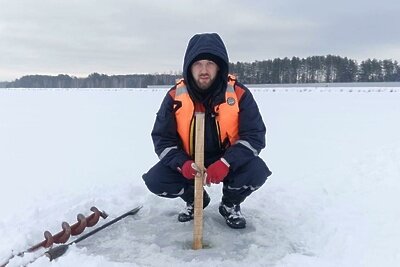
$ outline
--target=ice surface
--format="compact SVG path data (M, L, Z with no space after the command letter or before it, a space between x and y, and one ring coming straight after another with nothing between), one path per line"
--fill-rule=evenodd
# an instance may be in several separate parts
M140 204L145 205L138 214L127 218L79 244L72 246L66 254L51 264L44 256L29 266L230 266L369 266L400 266L400 226L400 193L400 97L399 88L390 89L350 88L329 90L321 88L275 90L258 88L253 91L267 127L268 135L267 148L260 154L274 173L265 185L242 204L242 211L249 223L245 230L229 229L217 211L222 188L219 184L207 189L212 199L204 214L204 242L209 248L198 251L190 250L193 223L177 223L177 213L184 205L181 200L162 199L148 192L140 176L157 161L151 141L150 134L157 110L167 90L32 90L26 89L0 90L0 262L14 251L21 251L43 240L43 230L49 230L53 233L60 231L62 221L75 223L77 213L90 214L89 208L93 205L110 213L109 220ZM18 266L23 259L14 258L8 266Z

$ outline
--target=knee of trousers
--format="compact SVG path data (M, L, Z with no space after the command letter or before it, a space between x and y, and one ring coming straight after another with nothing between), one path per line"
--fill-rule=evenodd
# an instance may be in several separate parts
M160 196L170 198L175 198L181 196L184 192L188 185L186 180L179 172L175 171L159 162L155 165L146 173L142 177L148 189L153 193Z
M230 185L237 188L242 187L248 187L257 188L261 187L272 173L262 159L258 157L255 158L239 168L235 171L229 174L226 180L226 184Z
M159 194L160 190L160 186L156 179L154 179L155 177L151 175L152 174L148 172L142 175L143 182L144 180L145 184L149 190L151 192L155 194Z
M232 197L236 196L238 198L245 198L258 189L264 184L271 172L265 163L261 158L257 157L238 169L234 172L230 173L224 183L223 189L224 195Z

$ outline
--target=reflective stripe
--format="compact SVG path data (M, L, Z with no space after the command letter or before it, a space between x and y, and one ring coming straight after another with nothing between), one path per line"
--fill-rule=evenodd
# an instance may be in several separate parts
M166 196L170 195L175 196L179 196L183 194L184 192L184 188L182 188L181 191L180 190L177 194L173 194L165 192L158 194L156 195L162 196Z
M178 147L176 146L172 146L174 147L169 147L165 148L161 154L160 153L159 158L160 160L166 156L172 149L177 149Z
M226 92L234 93L235 91L234 92L234 88L229 82L227 86Z
M238 188L232 187L228 185L227 188L227 189L231 190L235 190L250 189L252 191L254 191L260 188L262 186L256 186L254 187L250 185L245 185L241 187Z
M176 91L176 95L174 96L178 96L184 93L187 93L187 89L186 86L182 85L184 86L177 86Z
M222 157L221 159L220 157L220 159L229 169L230 165L226 160L226 159Z
M258 156L258 153L256 149L252 147L250 143L244 140L239 140L234 143L237 144L239 143L251 150L255 156Z

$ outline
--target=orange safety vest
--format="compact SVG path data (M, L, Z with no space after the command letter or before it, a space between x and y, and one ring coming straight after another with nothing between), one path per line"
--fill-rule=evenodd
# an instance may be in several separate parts
M238 131L239 133L239 101L244 92L243 88L240 92L235 92L235 86L236 78L229 74L227 88L225 94L225 101L222 103L215 106L214 109L216 116L216 127L219 135L220 145L229 141L229 144L234 144L239 138ZM175 101L174 107L177 127L177 131L183 144L183 148L189 155L193 156L194 152L194 137L195 115L194 117L195 109L194 104L188 93L185 82L182 78L176 85L176 87L171 94Z

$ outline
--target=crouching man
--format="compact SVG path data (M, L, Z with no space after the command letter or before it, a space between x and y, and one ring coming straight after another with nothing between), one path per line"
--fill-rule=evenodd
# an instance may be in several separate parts
M180 197L187 204L184 212L179 213L178 220L184 222L192 220L194 211L194 178L198 169L194 162L194 112L205 112L205 129L204 158L205 172L207 183L216 184L223 183L222 196L219 208L219 212L225 219L228 226L236 229L245 228L247 222L241 212L241 203L251 194L263 185L271 172L263 161L258 155L265 146L266 129L256 103L250 91L229 74L229 61L227 51L223 42L219 35L215 33L207 33L194 35L188 43L183 64L183 79L168 91L157 114L152 134L153 143L160 161L147 172L143 176L145 183L151 192L162 197L171 198ZM210 201L210 197L204 189L203 198L203 208L207 207Z

